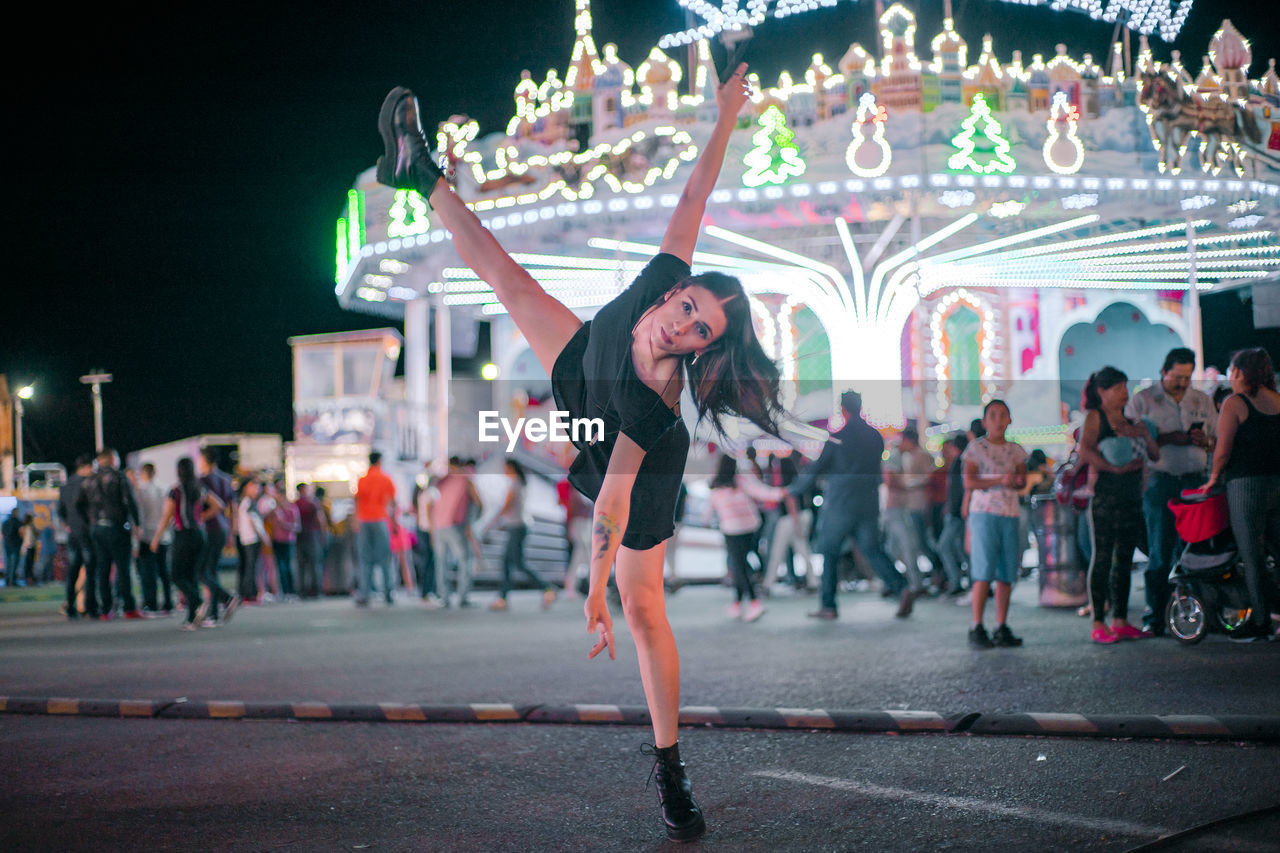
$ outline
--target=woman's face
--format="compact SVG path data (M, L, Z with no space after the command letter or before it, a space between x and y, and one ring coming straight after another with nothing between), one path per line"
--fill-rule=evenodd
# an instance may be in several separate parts
M1113 411L1123 409L1127 403L1129 398L1127 383L1123 382L1118 382L1109 388L1099 389L1099 396L1102 402L1103 407Z
M693 285L671 293L663 304L657 307L651 316L650 336L653 349L656 354L678 356L700 352L723 335L727 326L727 320L721 302L707 289L699 285Z
M1241 394L1247 394L1248 390L1247 384L1244 380L1244 376L1242 371L1237 367L1231 366L1228 372L1228 380L1233 392Z

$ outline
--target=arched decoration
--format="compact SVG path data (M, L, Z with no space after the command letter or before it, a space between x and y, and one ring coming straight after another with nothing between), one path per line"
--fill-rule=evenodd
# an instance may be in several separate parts
M977 406L994 394L996 336L993 309L988 301L961 287L948 293L935 306L930 319L930 338L934 357L938 414L943 417L953 405Z
M1068 411L1080 409L1081 394L1090 374L1103 366L1111 365L1125 372L1131 380L1131 387L1144 378L1157 377L1164 355L1172 348L1186 345L1180 330L1157 319L1153 321L1148 312L1131 302L1110 302L1091 319L1083 318L1065 328L1058 345L1060 400Z

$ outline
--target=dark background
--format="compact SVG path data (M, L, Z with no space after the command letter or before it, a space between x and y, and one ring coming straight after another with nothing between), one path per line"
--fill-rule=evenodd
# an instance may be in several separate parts
M235 4L192 9L149 3L74 11L63 5L27 6L35 21L9 32L20 49L10 52L6 146L11 193L2 207L7 260L0 317L0 368L13 388L34 380L39 395L25 407L26 460L68 463L93 445L90 394L77 377L99 367L116 376L104 390L106 442L123 452L204 432L292 432L289 336L383 326L380 318L341 311L333 294L334 225L354 178L381 153L374 120L382 97L392 85L407 84L421 96L425 124L461 111L479 120L483 134L506 126L522 68L541 80L552 66L564 77L573 43L574 1L502 2ZM1014 48L1051 57L1058 42L1105 59L1113 27L1082 15L987 0L955 0L956 25L975 56L987 31L1002 62ZM765 24L753 42L749 59L768 86L784 68L799 77L817 51L833 66L852 41L876 44L871 0L843 0L837 7ZM1176 45L1193 73L1223 17L1230 17L1254 46L1253 78L1280 52L1280 32L1266 5L1244 0L1198 0ZM615 41L621 58L636 68L663 34L684 28L684 13L674 0L594 0L596 46ZM1260 342L1280 356L1280 334L1253 331L1250 308L1235 294L1204 299L1207 360L1220 364L1234 347ZM916 39L922 55L941 26L942 0L908 0L920 19ZM1170 45L1152 41L1157 58L1167 59Z

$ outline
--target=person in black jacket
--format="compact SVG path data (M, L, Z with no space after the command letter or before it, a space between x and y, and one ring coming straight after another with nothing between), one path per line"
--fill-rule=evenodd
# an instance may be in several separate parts
M820 609L808 615L814 618L829 620L838 618L836 597L838 581L838 562L846 539L853 535L861 552L890 593L904 596L899 615L909 615L912 597L901 574L895 569L883 549L879 523L879 491L884 444L882 436L861 417L862 397L853 390L841 394L841 408L846 423L825 445L819 457L787 489L792 495L800 496L813 487L815 480L820 477L825 481L823 507L818 519L815 549L824 557Z
M110 581L112 566L116 568L116 593L126 619L141 619L132 590L131 571L132 539L140 524L139 510L131 487L126 476L120 469L119 455L113 449L104 449L97 454L97 470L84 481L81 494L77 500L77 507L86 514L89 521L95 560L95 573L101 608L100 619L110 619L114 611Z
M60 488L57 509L58 516L67 528L66 614L69 619L76 619L80 615L76 603L76 587L83 568L85 581L84 587L85 607L84 614L90 618L98 618L100 611L94 582L95 574L95 562L88 518L79 503L85 480L93 474L93 456L85 454L77 458L74 472Z

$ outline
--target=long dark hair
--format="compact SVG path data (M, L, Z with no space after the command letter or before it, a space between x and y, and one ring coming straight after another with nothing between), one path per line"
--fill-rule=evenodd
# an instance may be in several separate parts
M195 466L191 457L184 456L178 459L176 466L179 486L183 500L183 506L178 509L185 509L184 518L194 518L195 508L202 495L202 487L196 477Z
M732 487L736 484L737 462L733 456L726 454L722 454L719 459L716 473L710 484L711 489Z
M1274 368L1268 352L1262 348L1251 348L1236 352L1231 359L1228 370L1232 368L1239 370L1250 395L1255 395L1260 388L1264 387L1273 391L1277 390L1277 386Z
M779 370L760 345L754 333L747 296L738 278L717 272L708 272L684 279L675 286L676 293L692 286L702 286L720 301L726 320L725 333L696 357L692 353L684 358L688 387L697 407L699 418L708 418L717 431L724 435L723 415L734 415L744 417L769 434L779 436L778 422L784 413L779 398ZM650 307L662 305L670 297L665 295Z
M505 460L505 464L515 475L521 484L527 484L527 476L522 465L514 459L509 458Z
M1127 374L1112 366L1106 366L1090 375L1082 395L1082 405L1085 410L1101 410L1102 406L1100 391L1108 389L1118 384L1128 382Z

